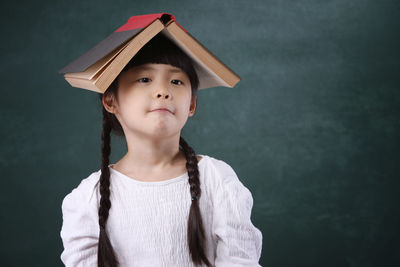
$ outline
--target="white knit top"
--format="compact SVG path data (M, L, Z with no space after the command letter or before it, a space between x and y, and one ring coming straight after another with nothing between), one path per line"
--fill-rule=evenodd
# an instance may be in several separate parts
M149 182L140 181L125 175L112 168L110 163L110 194L111 206L106 224L106 230L121 267L148 267L195 266L191 260L187 240L187 228L191 199L187 173L168 180ZM211 264L218 267L259 266L262 246L262 232L253 225L250 218L253 205L252 193L243 185L229 164L209 156L199 154L203 158L198 162L201 187L199 203L206 240L206 255ZM63 222L60 233L64 248L60 258L67 267L97 266L98 239L99 235L98 210L100 197L99 188L100 169L86 178L63 199L62 206Z

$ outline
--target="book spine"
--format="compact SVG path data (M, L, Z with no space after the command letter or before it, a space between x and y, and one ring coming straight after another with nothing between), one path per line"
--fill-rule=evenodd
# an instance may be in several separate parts
M161 17L166 16L170 19L165 23L165 27L166 26L173 21L183 30L186 32L188 31L182 27L176 20L175 16L171 14L167 13L156 13L154 14L149 14L134 16L130 17L126 23L116 30L114 31L117 32L126 31L136 29L144 28L148 26L150 24L156 19L160 19L161 21Z

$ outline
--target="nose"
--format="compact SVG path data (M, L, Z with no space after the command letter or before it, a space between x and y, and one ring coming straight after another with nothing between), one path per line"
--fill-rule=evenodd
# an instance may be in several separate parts
M158 92L156 96L158 97L156 98L163 98L167 99L171 97L170 96L169 93L165 92Z
M171 95L169 91L167 86L161 83L156 83L158 84L155 84L157 89L155 90L154 95L156 98L160 99L170 99L171 97Z

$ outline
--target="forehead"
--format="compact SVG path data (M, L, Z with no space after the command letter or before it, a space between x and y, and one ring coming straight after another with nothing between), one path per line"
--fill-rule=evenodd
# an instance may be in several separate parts
M144 64L131 68L131 71L137 72L140 71L164 71L172 73L184 73L181 69L171 65L167 64L163 64L147 63L148 64Z

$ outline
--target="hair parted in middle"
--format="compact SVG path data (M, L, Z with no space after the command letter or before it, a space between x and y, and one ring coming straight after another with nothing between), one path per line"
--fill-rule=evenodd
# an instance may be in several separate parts
M106 231L106 224L111 206L110 195L110 182L109 157L111 153L111 131L118 136L125 136L123 129L115 115L107 111L103 105L102 98L112 95L117 99L118 91L118 81L120 74L116 78L103 94L99 94L103 117L101 140L101 152L100 201L100 206L98 211L100 231L99 235L98 256L98 266L105 267L114 267L118 266L118 260L113 249ZM189 214L187 226L187 240L190 254L193 262L200 265L203 263L208 266L212 266L206 256L206 242L202 218L199 206L199 201L201 194L198 166L198 161L194 151L180 135L179 145L186 158L186 167L189 177L188 181L190 185L190 194L192 201ZM176 45L165 36L159 33L138 51L138 52L124 68L121 72L122 73L133 67L148 63L170 64L183 70L188 76L190 80L192 93L192 98L197 95L199 81L192 60Z

